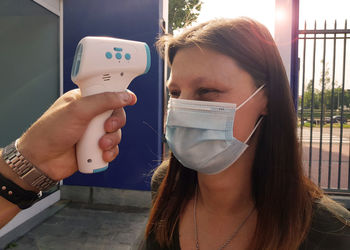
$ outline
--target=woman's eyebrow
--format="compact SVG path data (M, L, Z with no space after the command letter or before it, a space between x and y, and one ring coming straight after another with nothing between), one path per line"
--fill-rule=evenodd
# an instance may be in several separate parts
M201 86L205 84L210 84L210 86L219 86L224 84L226 83L221 82L211 78L205 77L197 77L190 81L190 84L195 87L197 87ZM167 82L166 80L166 87L169 88L178 88L179 86L176 82L172 80L168 80Z
M213 86L216 86L224 84L224 83L211 78L203 77L199 77L195 78L195 79L191 81L195 86L199 86L205 84L209 84Z

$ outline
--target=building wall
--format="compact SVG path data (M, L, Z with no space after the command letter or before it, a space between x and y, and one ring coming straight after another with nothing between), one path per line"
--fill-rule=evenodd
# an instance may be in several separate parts
M8 144L20 136L59 96L59 17L33 2L29 0L1 0L0 3L0 71L1 80L0 101L1 126L0 135L0 147Z

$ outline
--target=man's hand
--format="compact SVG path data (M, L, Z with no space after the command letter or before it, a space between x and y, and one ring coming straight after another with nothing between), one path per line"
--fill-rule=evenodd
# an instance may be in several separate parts
M126 124L126 117L123 107L136 104L136 97L132 92L105 93L82 97L79 88L66 93L62 96L31 126L20 139L18 143L18 149L24 157L54 180L61 180L71 175L78 170L75 149L75 145L82 136L89 123L95 116L108 110L114 110L112 116L106 121L104 125L106 133L99 141L99 145L103 152L103 159L108 162L112 161L119 153L118 145L121 140L121 128Z

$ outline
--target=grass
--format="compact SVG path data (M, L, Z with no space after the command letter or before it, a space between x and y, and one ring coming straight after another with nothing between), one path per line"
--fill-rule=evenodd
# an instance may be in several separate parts
M14 242L12 242L8 244L5 248L5 250L6 250L17 247L18 244Z
M340 128L341 126L341 124L339 123L333 123L333 128ZM303 127L310 127L310 123L308 122L304 122ZM330 128L331 124L325 124L324 123L323 128ZM350 128L350 124L343 124L343 128ZM320 124L313 124L313 127L318 128L320 128ZM302 126L301 125L301 123L298 123L298 127Z
M341 114L341 110L333 110L333 115L331 112L331 110L326 110L328 111L323 111L323 117L331 117L331 113L333 116L340 116ZM303 111L303 115L304 119L310 119L311 115L311 110L309 109L304 109ZM313 112L314 119L320 119L321 115L321 110L319 109L314 109ZM350 119L350 111L348 110L344 110L343 113L343 117ZM301 110L298 110L298 117L300 120L301 114Z

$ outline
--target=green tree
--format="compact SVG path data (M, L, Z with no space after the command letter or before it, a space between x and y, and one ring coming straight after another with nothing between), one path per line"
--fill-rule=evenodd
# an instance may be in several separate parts
M323 73L321 72L319 80L319 84L322 89L323 81L323 77L324 77L324 89L328 89L332 88L332 86L330 72L329 72L330 70L328 62L327 62L325 66L325 71L324 76L323 75ZM323 60L321 60L321 64L323 65Z
M303 99L303 107L301 107L301 97L299 100L299 116L302 108L304 111L304 119L309 120L311 116L310 111L313 106L314 118L321 118L321 109L323 112L323 119L325 119L331 115L331 111L333 110L333 115L338 115L343 103L344 111L344 116L349 118L350 116L348 109L350 108L350 90L344 90L344 93L342 93L342 86L336 80L334 83L334 87L333 91L332 90L333 86L329 66L326 62L324 74L321 72L319 79L314 81L314 90L312 93L312 79L306 85L304 94ZM322 88L324 95L322 104ZM323 61L321 61L322 67L323 65ZM313 103L311 102L313 97ZM333 98L332 97L332 92L333 92ZM316 89L317 82L318 84Z
M313 108L316 109L320 108L321 103L321 96L320 91L315 88L314 89L314 93L312 93L312 80L310 80L307 85L306 87L306 91L304 93L304 108L311 108L312 104L312 94L313 96Z
M342 98L343 98L343 104L344 108L349 108L350 104L350 89L346 90L344 90L344 94L343 95L342 93L342 88L340 87L336 88L335 87L334 96L334 101L336 109L341 109L342 102Z
M324 93L323 106L324 111L332 109L338 109L341 104L341 90L337 81L334 82L333 105L332 104L332 80L331 80L329 64L326 62L325 69L325 74L321 73L318 81L320 90L316 89L316 79L315 81L314 94L313 92L314 98L314 104L313 106L315 110L321 108L322 94L322 87L324 83L323 89ZM306 86L304 94L304 108L311 108L312 92L312 80L310 80ZM348 107L349 105L348 92L344 92L344 106ZM321 64L323 65L323 60L321 60Z
M199 15L200 9L201 11L202 1L200 0L169 0L169 24L168 29L170 34L171 33L172 34L174 30L185 27L185 26L189 25L195 21L196 21Z

